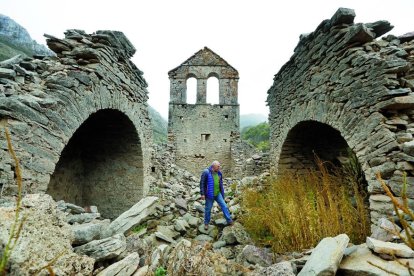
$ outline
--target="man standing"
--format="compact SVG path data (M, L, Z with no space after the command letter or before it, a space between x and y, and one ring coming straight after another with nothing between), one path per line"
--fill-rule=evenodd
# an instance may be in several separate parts
M228 225L233 225L233 222L226 204L224 200L224 190L222 178L222 174L220 170L220 163L217 161L213 161L210 167L205 169L202 173L200 181L200 187L201 199L205 200L204 228L207 230L210 221L211 211L214 201L218 203L223 213Z

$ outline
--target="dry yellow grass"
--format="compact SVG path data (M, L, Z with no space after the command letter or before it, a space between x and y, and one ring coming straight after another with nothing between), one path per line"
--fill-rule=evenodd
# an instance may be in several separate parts
M275 252L295 251L313 247L323 238L329 236L335 236L341 233L345 233L349 235L352 242L357 243L364 241L370 230L370 222L367 208L364 203L366 194L355 176L340 170L328 171L322 162L318 161L319 170L309 171L305 174L300 176L285 174L277 179L270 180L266 189L260 192L253 189L245 190L242 202L243 213L242 221L247 230L259 244L272 247Z

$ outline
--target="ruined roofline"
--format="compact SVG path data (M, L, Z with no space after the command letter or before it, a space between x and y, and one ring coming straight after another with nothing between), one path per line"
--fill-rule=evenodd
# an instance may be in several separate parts
M168 74L171 78L171 75L181 67L184 66L208 66L215 67L213 66L222 67L229 67L237 73L237 77L238 76L239 72L224 59L219 55L206 46L202 49L201 49L194 54L178 66L168 72ZM194 65L188 64L191 60L195 59L197 56L202 55L204 51L208 51L210 52L215 56L222 62L224 63L224 65L218 64L200 64Z
M392 26L387 20L382 20L371 23L354 23L354 19L356 15L353 9L345 8L339 8L331 18L332 19L326 19L321 22L314 31L308 34L302 34L292 56L279 70L274 76L274 80L276 80L277 75L285 69L291 64L294 63L295 59L299 52L302 52L304 48L310 48L305 51L311 51L311 47L309 47L315 39L320 39L320 36L329 35L333 37L332 32L335 31L336 41L330 41L331 46L327 47L327 50L332 50L332 44L338 44L335 48L336 51L342 50L348 46L352 46L352 47L365 44L365 43L370 42L392 30L394 26ZM398 37L402 42L405 42L414 39L414 32Z

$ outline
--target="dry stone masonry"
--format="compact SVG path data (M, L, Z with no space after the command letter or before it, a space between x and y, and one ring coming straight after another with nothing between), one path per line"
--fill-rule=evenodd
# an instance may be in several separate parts
M91 35L79 30L67 30L64 40L46 34L47 44L58 56L30 59L17 57L0 63L0 122L9 128L13 145L22 167L25 193L46 192L53 196L55 200L65 200L82 206L97 205L104 217L113 218L129 208L141 199L147 190L145 180L149 169L150 147L152 139L150 121L147 109L147 85L140 70L129 60L135 52L135 48L121 32L107 31L98 31ZM0 143L0 186L3 193L12 194L17 190L14 184L14 164L8 152L2 128Z
M273 172L289 170L297 171L314 166L314 153L324 160L340 163L350 149L355 153L367 179L370 196L371 219L375 224L380 217L385 217L393 211L389 198L384 193L375 176L378 171L396 195L400 195L404 175L406 175L410 200L414 200L414 152L414 37L413 33L398 37L391 35L376 39L394 28L388 21L379 21L372 23L354 23L355 14L353 10L340 8L331 19L323 21L313 33L302 35L293 55L275 76L273 85L268 92L268 103L270 107L271 144L272 148L270 156Z
M169 140L174 151L176 164L186 168L197 175L214 160L219 160L222 164L224 173L231 173L235 167L241 168L241 164L232 164L237 159L237 155L240 151L231 149L240 145L239 124L238 83L239 76L237 71L223 59L207 47L206 47L196 53L179 66L169 72L170 84L170 94L168 130ZM219 82L219 104L207 104L207 79L211 77L216 77ZM191 77L197 78L197 89L196 104L187 104L187 80Z

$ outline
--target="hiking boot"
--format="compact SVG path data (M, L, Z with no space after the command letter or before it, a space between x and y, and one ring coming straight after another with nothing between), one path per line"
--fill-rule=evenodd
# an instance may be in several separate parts
M234 225L234 221L231 221L226 224L229 226L233 226Z
M208 230L209 226L210 225L206 224L204 226L204 230Z

